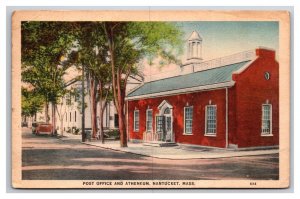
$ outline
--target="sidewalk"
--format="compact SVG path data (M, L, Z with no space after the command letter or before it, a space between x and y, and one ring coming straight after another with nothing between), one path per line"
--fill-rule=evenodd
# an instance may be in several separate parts
M120 142L116 141L106 140L104 145L98 140L92 140L91 142L87 141L81 143L84 144L103 148L108 149L136 154L150 157L166 159L176 159L180 160L187 159L204 159L225 158L234 157L251 156L260 155L275 154L279 154L279 149L254 150L248 151L240 151L236 150L236 151L214 148L198 147L191 147L182 145L171 147L161 147L145 146L141 143L136 143L128 142L128 147L124 148L120 148ZM79 135L66 134L64 138L59 138L63 140L70 139L78 139L79 143L81 140L81 136Z
M76 139L81 140L81 135L76 135L69 133L65 133L64 132L63 137L60 135L57 136L57 138L63 140Z

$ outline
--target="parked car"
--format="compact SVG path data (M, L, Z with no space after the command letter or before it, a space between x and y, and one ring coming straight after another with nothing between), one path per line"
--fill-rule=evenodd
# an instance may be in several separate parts
M39 124L42 124L46 122L32 122L32 133L35 134L36 132L36 130Z
M34 134L39 135L45 134L47 135L51 135L52 133L52 126L53 128L52 124L46 123L40 123L36 128L36 133Z

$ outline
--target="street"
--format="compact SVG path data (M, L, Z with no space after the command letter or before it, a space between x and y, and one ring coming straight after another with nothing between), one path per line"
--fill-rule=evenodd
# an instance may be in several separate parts
M252 179L277 180L279 175L279 159L278 154L276 154L242 157L207 159L173 160L148 157L124 152L120 152L82 144L78 140L74 139L61 140L55 137L47 136L37 136L32 134L28 128L23 128L22 135L22 179L25 180L153 180L231 180Z

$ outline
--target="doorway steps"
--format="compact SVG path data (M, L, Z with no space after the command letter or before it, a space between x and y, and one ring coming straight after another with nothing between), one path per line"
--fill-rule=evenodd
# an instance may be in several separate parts
M144 142L143 145L146 146L161 147L171 147L178 146L178 144L174 142L168 142L156 141L152 141L150 142Z

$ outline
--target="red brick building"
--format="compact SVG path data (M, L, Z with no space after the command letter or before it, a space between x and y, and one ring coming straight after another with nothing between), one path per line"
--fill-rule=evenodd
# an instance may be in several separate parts
M137 88L129 92L126 99L128 103L128 132L130 141L155 142L168 142L225 148L231 147L238 148L268 146L274 146L279 145L279 66L275 58L275 51L263 48L253 50L218 59L205 62L196 62L193 54L190 62L182 66L184 70L190 70L191 72L177 76L144 83ZM196 58L199 54L199 47L190 49L197 49Z

